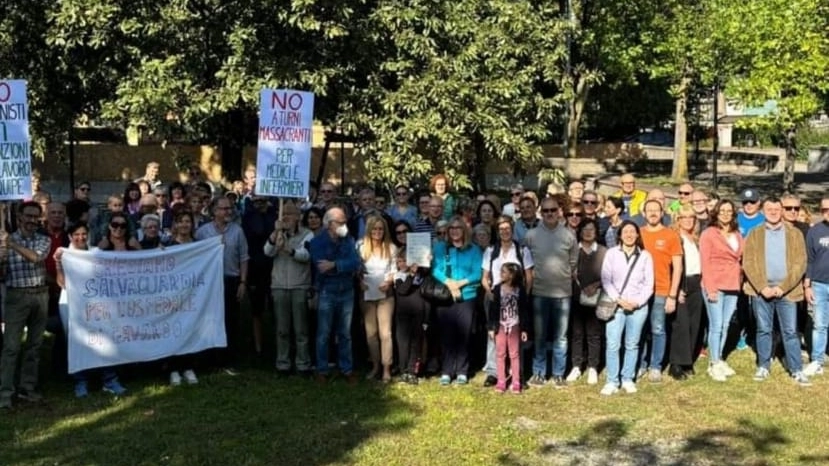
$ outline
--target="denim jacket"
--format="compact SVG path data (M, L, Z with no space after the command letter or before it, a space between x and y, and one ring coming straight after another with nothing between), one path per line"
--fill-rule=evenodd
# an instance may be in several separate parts
M316 268L319 261L326 260L336 263L335 268L323 274L317 270L315 277L315 285L318 291L328 290L338 292L354 289L354 274L359 270L361 262L356 250L354 238L349 237L333 239L327 231L322 231L310 241L309 250L311 257L311 266Z

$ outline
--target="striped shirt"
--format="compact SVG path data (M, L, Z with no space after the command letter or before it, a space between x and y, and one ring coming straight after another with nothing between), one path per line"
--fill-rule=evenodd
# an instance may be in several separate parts
M418 233L430 233L431 240L434 241L436 236L436 232L435 225L437 223L432 223L428 217L417 222L414 226L413 232Z
M13 249L9 248L6 263L6 285L11 288L29 288L46 286L46 271L45 260L50 251L51 241L48 236L36 233L29 237L22 236L18 230L10 235L10 240L22 247L34 251L37 256L37 262L30 262Z

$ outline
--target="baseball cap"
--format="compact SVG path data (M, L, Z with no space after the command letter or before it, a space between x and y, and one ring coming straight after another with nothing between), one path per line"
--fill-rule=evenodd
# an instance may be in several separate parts
M754 189L745 189L741 195L741 202L758 202L760 199L759 192Z

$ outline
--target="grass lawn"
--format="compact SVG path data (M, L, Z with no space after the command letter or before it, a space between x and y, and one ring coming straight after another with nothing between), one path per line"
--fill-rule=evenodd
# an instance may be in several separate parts
M280 378L265 370L249 369L237 377L204 373L198 386L169 387L160 376L127 380L131 395L118 399L96 392L84 400L74 400L69 383L47 382L45 403L19 405L14 411L0 414L0 465L197 465L344 464L409 465L442 463L523 465L546 464L641 464L645 465L722 464L829 464L829 392L829 376L816 378L812 387L797 387L775 362L771 379L763 383L752 382L753 356L750 350L732 354L730 360L739 375L721 385L701 374L682 384L669 379L660 384L641 383L639 394L600 397L600 385L591 387L581 382L560 391L547 386L517 395L500 395L482 387L480 373L468 387L440 388L433 379L418 386L362 382L353 388L336 379L323 386L296 377ZM697 373L704 373L705 358L697 364Z

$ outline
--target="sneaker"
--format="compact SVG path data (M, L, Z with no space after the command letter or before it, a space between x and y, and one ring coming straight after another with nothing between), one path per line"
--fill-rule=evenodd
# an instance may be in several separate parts
M198 384L198 379L195 374L193 370L187 369L183 374L183 376L186 381L189 385L193 385Z
M43 400L43 396L37 392L32 390L32 391L22 389L18 391L17 396L20 399L30 402L39 402Z
M736 372L726 361L722 360L718 362L720 363L721 369L723 373L726 377L731 377L736 375Z
M753 378L756 381L761 382L766 380L769 376L770 375L768 369L761 367L757 369Z
M741 351L746 349L749 347L748 346L745 335L741 335L737 344L736 349Z
M715 362L717 363L710 364L707 371L708 375L715 381L720 382L726 382L727 380L722 364L719 362Z
M414 385L418 385L419 383L419 378L414 374L407 374L407 377L405 381L407 384Z
M619 389L616 385L608 383L601 389L600 394L604 396L610 396L615 394L618 393Z
M115 378L108 381L103 384L103 391L118 396L124 395L126 393L127 389L120 384L117 378Z
M76 398L86 398L88 395L88 390L86 381L80 381L75 384L74 393Z
M552 381L554 388L559 389L565 388L567 387L567 383L565 379L561 376L553 376Z
M506 390L506 383L504 382L496 382L495 387L495 391L498 393L504 393Z
M449 375L445 374L441 376L439 380L439 384L442 386L446 386L450 385L451 381L451 377Z
M644 379L648 372L647 368L643 367L639 368L636 374L636 381L640 381Z
M662 382L662 374L660 370L656 369L650 369L648 372L648 378L650 382L654 383L658 383Z
M626 393L631 394L635 393L638 391L636 386L634 382L632 381L623 381L621 387Z
M802 370L803 374L810 377L821 374L823 374L823 369L822 364L816 361L812 361Z
M458 375L455 381L455 384L458 385L466 385L468 384L468 380L467 376L463 375Z
M511 393L516 394L520 394L522 391L522 387L520 383L516 382L512 384L511 389Z
M527 384L532 387L543 387L545 384L545 378L538 374L535 374L528 380Z
M579 379L582 374L581 369L578 367L573 367L566 379L566 382L570 383L575 382Z
M174 371L170 373L170 385L174 386L178 386L181 384L182 378L178 371Z
M801 386L811 386L812 384L808 378L804 373L803 371L798 371L792 375L792 377L797 384Z
M491 387L496 385L498 381L496 377L492 375L487 375L483 384L485 388Z
M226 375L234 377L235 376L239 375L239 373L235 368L231 367L225 367L227 368L223 368L223 371Z
M596 385L598 382L598 371L594 368L590 367L592 368L588 368L587 373L587 384L590 385Z

